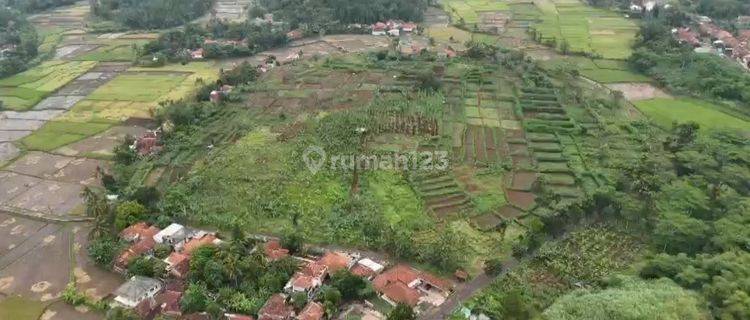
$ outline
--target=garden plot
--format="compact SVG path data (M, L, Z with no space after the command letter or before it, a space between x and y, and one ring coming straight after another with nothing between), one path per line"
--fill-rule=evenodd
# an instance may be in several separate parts
M643 83L647 83L652 80L644 75L635 72L630 69L626 62L617 60L613 60L591 59L586 57L574 56L565 56L563 57L557 57L543 62L543 66L547 69L552 70L559 68L565 68L578 70L583 76L596 82L610 84L636 82Z
M246 8L253 2L250 0L217 0L214 5L212 16L220 20L237 21L242 21L246 20L247 16Z
M424 200L426 208L432 211L438 218L444 218L471 207L470 199L457 182L453 175L447 172L434 172L414 175L410 179L412 185L419 196Z
M30 16L28 20L36 26L51 27L59 28L68 30L73 29L81 29L85 27L86 19L89 15L90 11L90 6L84 2L79 2L71 6L61 7L51 11Z
M0 101L2 101L5 108L13 110L26 110L32 107L40 101L46 96L62 87L74 79L85 73L96 65L96 62L78 62L48 61L36 67L19 74L0 80Z
M113 62L120 61L132 61L136 56L136 52L133 47L134 45L139 47L145 45L149 40L138 39L118 40L107 39L109 40L95 39L86 45L96 46L94 48L85 52L81 52L71 57L76 60L87 61Z
M0 142L0 166L3 166L4 164L20 155L21 151L17 146L10 142Z

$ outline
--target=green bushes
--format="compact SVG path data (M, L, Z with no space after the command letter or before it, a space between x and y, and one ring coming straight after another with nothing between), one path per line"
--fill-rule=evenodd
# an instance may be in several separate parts
M111 19L115 19L119 22L132 28L149 29L154 29L178 26L201 16L207 12L212 5L212 1L208 0L100 0L99 5L95 8L95 13L100 16Z

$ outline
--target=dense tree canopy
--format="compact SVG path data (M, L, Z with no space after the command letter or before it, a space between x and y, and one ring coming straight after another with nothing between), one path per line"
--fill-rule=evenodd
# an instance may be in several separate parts
M211 8L213 1L209 0L99 0L94 9L96 14L105 18L115 20L129 27L150 29L157 28L164 28L178 26L204 15Z
M616 283L607 289L596 291L580 290L571 292L559 299L543 313L542 319L555 320L594 320L607 319L616 320L637 319L646 320L650 319L697 320L708 319L708 314L702 306L699 298L668 280L646 281L630 278L616 279Z
M35 29L28 23L23 14L16 10L5 7L0 7L0 47L3 51L0 55L0 77L17 73L26 69L27 63L31 60L36 57L38 53L39 39Z
M8 6L19 10L25 12L36 12L55 7L65 5L69 5L74 3L79 0L0 0L0 4L4 7Z

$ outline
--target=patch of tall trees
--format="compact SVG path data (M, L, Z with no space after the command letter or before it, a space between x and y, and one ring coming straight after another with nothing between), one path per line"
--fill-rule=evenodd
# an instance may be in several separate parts
M155 29L172 27L181 25L193 20L207 13L212 5L213 1L209 0L92 0L90 3L92 10L96 15L106 19L117 21L128 27L143 29Z
M28 13L41 11L59 6L70 5L78 1L76 0L5 0L0 2L3 7L10 7Z
M0 7L0 46L2 50L0 54L0 77L6 76L20 72L26 69L28 63L36 57L38 53L39 39L37 32L32 25L30 25L23 14L17 10L5 7Z
M400 19L420 22L423 18L423 13L427 6L427 1L423 0L259 0L261 7L251 10L251 14L256 16L265 12L274 13L275 19L279 19L289 23L293 29L298 27L314 31L337 24L363 23L368 24L389 19Z

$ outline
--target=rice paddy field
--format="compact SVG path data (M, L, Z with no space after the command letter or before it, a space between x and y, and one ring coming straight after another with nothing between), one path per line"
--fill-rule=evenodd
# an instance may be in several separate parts
M467 24L475 24L481 22L480 15L484 12L508 11L509 9L508 2L504 1L490 0L450 0L443 2L444 8L451 16L454 22L462 21Z
M680 98L674 99L658 98L656 99L646 100L640 101L635 103L636 107L650 118L658 125L664 128L671 128L674 122L684 123L690 121L698 123L701 128L710 129L731 129L745 131L750 131L750 122L746 120L733 115L728 114L721 111L722 107L718 105L705 101L689 98Z
M567 56L560 58L542 62L543 66L548 69L553 70L557 68L565 67L575 69L579 71L581 75L585 77L600 83L617 83L640 82L651 82L651 79L644 75L630 70L626 63L620 60L613 60L595 59L579 56Z
M97 63L93 61L47 61L38 66L16 75L6 78L0 80L0 100L5 108L13 110L25 110L29 109L48 95L57 90L69 82L95 67Z
M606 59L624 59L630 56L633 42L638 29L636 23L621 16L611 11L591 7L577 0L543 0L534 2L540 13L539 17L540 22L533 25L532 29L543 42L555 41L559 44L563 41L567 42L571 52L591 53Z

